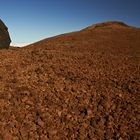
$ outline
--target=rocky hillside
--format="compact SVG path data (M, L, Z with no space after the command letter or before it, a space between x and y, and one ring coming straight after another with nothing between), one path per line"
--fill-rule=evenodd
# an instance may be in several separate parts
M0 50L0 139L9 140L94 140L102 140L107 139L126 140L128 139L135 140L139 139L139 125L140 121L139 117L140 81L140 29L128 26L119 22L107 22L94 25L77 32L69 33L46 39L22 48L11 48L7 50Z

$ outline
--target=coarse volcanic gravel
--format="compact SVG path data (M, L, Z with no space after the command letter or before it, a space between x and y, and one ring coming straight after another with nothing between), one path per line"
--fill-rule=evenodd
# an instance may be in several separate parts
M101 26L97 27L92 26L78 32L69 33L46 39L22 48L16 48L12 47L7 50L0 50L0 140L138 140L140 137L140 58L140 29L113 23L106 26Z

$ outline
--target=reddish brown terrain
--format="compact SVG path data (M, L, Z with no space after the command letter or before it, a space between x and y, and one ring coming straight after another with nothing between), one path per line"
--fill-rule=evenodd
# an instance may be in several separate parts
M138 28L131 27L119 22L108 22L94 25L80 31L49 38L23 48L13 48L0 50L0 140L138 140L140 137L140 110L139 106L140 100L140 29Z

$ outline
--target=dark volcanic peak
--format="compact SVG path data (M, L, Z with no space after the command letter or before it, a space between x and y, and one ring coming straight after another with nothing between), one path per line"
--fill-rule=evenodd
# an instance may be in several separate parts
M94 24L84 29L84 30L87 29L92 30L90 29L102 28L111 27L109 28L113 27L111 28L115 27L120 28L131 27L126 24L120 21L108 21L106 22Z

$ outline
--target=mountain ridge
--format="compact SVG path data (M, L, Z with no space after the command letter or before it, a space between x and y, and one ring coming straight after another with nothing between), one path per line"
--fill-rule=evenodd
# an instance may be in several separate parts
M107 22L103 22L95 24L92 25L87 27L88 28L82 29L84 30L89 29L90 30L98 28L111 27L109 28L114 27L119 27L117 28L121 27L119 28L124 27L131 27L129 26L123 22L119 21L105 21Z
M87 31L91 30L89 31L101 30L99 29L103 30L108 29L109 31L109 29L111 30L116 29L114 30L119 30L123 29L121 30L125 29L124 30L129 28L131 31L131 29L134 30L132 29L140 30L140 28L134 26L130 26L125 23L121 21L107 21L105 22L97 23L84 28L78 31L75 31L62 34L58 34L58 35L47 38L41 40L28 45L26 46L30 46L41 41L45 41L45 40L54 38L62 36L63 36L67 35L66 36L71 34L75 34L79 32Z

